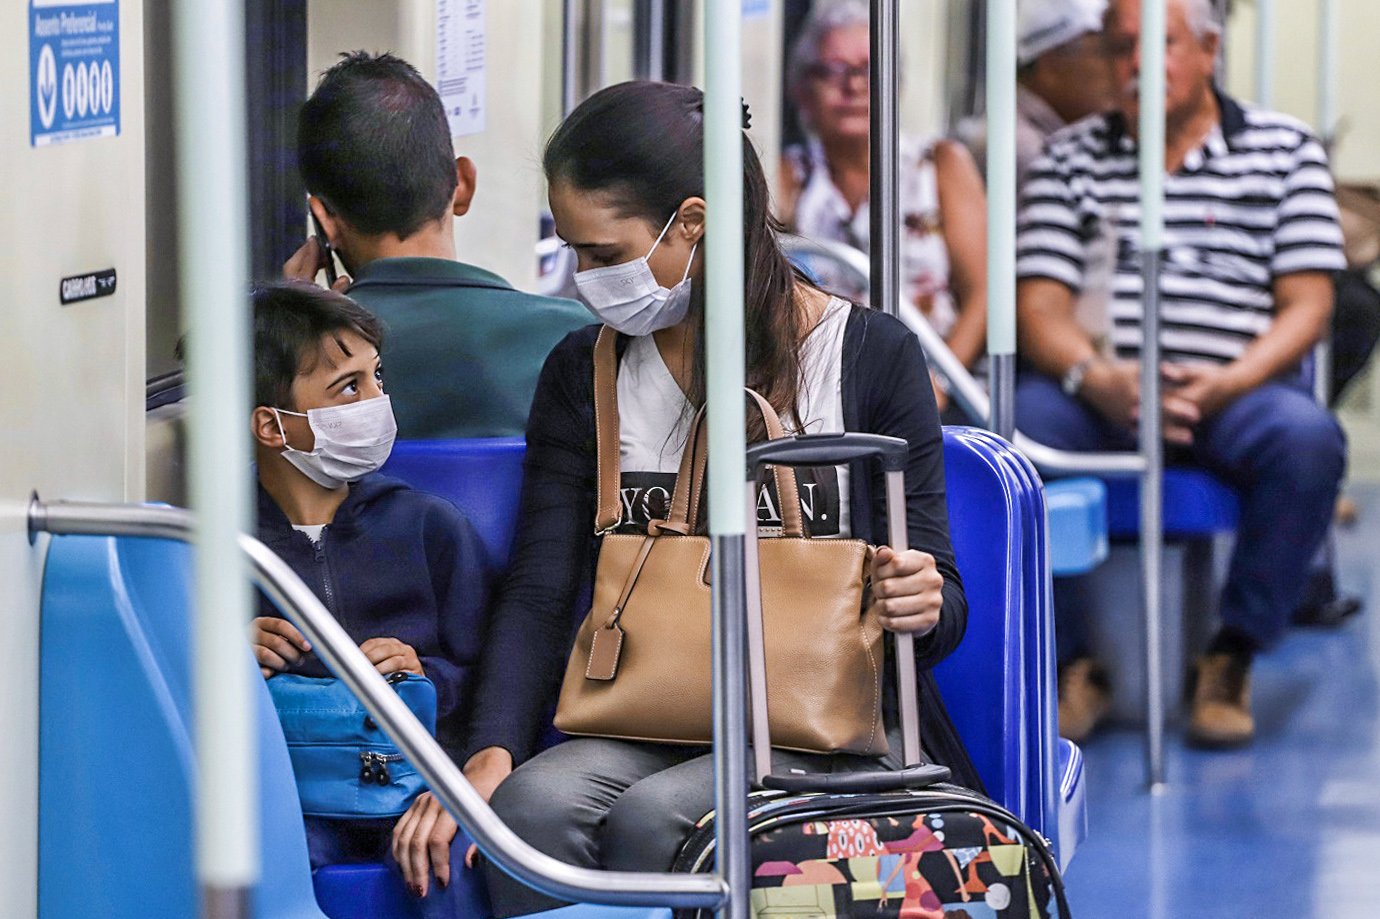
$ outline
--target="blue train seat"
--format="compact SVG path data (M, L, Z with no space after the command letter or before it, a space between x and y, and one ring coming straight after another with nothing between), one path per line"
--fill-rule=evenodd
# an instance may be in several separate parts
M1026 689L1033 694L1027 704L1039 720L1035 732L1043 764L1053 744L1058 786L1042 780L1037 786L1043 810L1058 831L1049 834L1064 868L1089 831L1082 754L1075 743L1057 736L1057 688L1051 676L1058 674L1051 575L1079 567L1086 571L1104 562L1109 555L1105 494L1097 480L1074 479L1044 487L1035 468L1023 455L1002 443L1009 461L1029 487L1024 503L1023 527L1030 536L1028 541L1035 549L1034 563L1026 565L1026 586L1023 596L1034 604L1027 613L1027 621L1033 623L1033 633L1025 638L1026 660L1031 675ZM1052 496L1059 509L1040 514L1040 496ZM1039 534L1045 519L1060 521L1058 530L1052 521L1047 528L1048 539ZM1070 516L1077 521L1071 534Z
M1235 530L1239 517L1239 500L1233 490L1210 473L1199 468L1173 467L1165 470L1162 497L1164 533L1167 538L1176 539L1203 537ZM1120 538L1135 538L1139 536L1140 520L1140 487L1137 479L1113 479L1107 481L1108 526L1112 536Z
M414 488L444 497L461 509L476 529L489 554L488 571L500 573L506 566L514 534L526 442L521 438L476 438L464 440L427 441L398 441L381 472L404 480Z
M415 488L446 498L456 505L475 527L486 550L486 571L495 576L506 567L514 533L520 493L525 442L521 437L434 441L398 441L381 472L402 479ZM374 917L405 919L420 915L415 898L411 897L397 878L381 863L329 865L316 870L313 878L318 902L331 919ZM481 872L466 870L454 876L452 883L460 884L461 898L474 911L465 915L486 916L488 911ZM484 622L472 623L475 635L483 634Z
M1048 482L1045 486L1045 500L1048 516L1052 573L1057 577L1087 573L1105 561L1109 553L1108 501L1106 484L1101 479L1081 477Z
M1047 516L1039 477L1026 459L1001 439L976 428L945 428L945 461L951 536L969 604L968 630L962 646L935 670L950 713L991 796L1053 840L1061 862L1067 864L1086 831L1085 794L1081 779L1081 757L1076 747L1057 738L1054 643Z
M193 797L196 770L192 706L189 589L190 551L184 544L158 539L55 536L48 547L41 599L40 707L39 913L40 917L103 916L183 917L197 914L199 896L194 868ZM254 915L276 919L322 919L308 880L309 866L301 814L283 737L266 688L246 647L243 665L255 675L260 786L261 883L254 898Z

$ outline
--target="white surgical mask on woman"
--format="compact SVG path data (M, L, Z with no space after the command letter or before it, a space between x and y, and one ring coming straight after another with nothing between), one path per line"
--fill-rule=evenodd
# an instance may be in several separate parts
M285 444L284 457L312 481L328 489L335 489L357 480L381 467L390 454L398 430L387 394L348 404L311 409L305 413L273 408ZM281 413L306 417L315 438L315 446L310 452L298 450L288 445L281 421Z
M625 263L578 272L573 275L579 298L599 320L619 332L632 336L641 336L676 325L686 318L691 301L691 281L688 276L697 245L693 246L682 279L674 288L668 289L658 283L647 262L677 217L674 213L646 255Z

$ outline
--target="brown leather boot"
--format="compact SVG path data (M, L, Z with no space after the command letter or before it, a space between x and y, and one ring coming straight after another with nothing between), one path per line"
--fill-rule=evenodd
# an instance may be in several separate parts
M1058 687L1059 735L1076 743L1083 743L1109 711L1111 701L1108 680L1098 663L1090 657L1079 657L1060 668Z
M1208 748L1232 748L1250 743L1254 735L1254 722L1250 707L1250 664L1231 654L1219 653L1201 656L1195 664L1196 678L1187 738L1190 743Z

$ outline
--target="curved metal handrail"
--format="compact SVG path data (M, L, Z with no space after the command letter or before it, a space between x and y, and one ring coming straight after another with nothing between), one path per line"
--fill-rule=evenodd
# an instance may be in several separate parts
M331 671L350 688L426 781L433 793L490 858L516 879L556 898L596 904L716 908L726 899L727 886L718 874L679 874L607 871L573 866L536 850L508 828L464 777L462 772L410 711L310 589L282 559L252 536L239 534L239 547L251 564L255 582L304 634ZM63 535L129 536L191 541L194 515L185 509L139 505L41 501L35 494L27 515L31 540L39 532Z
M918 310L901 310L898 315L919 341L930 363L949 383L950 393L971 418L989 419L991 406L988 394ZM1142 474L1146 467L1144 458L1138 453L1064 451L1039 443L1017 430L1013 440L1015 446L1043 471L1064 474L1096 474L1117 477L1133 477ZM783 249L789 254L819 255L832 260L851 276L861 280L865 290L870 265L866 256L858 250L843 243L791 235L782 237Z

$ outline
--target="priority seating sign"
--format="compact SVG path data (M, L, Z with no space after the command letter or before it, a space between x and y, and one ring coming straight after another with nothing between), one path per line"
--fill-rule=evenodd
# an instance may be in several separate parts
M30 97L31 146L44 146L88 138L117 136L120 130L119 0L89 0L80 4L57 0L29 0Z

